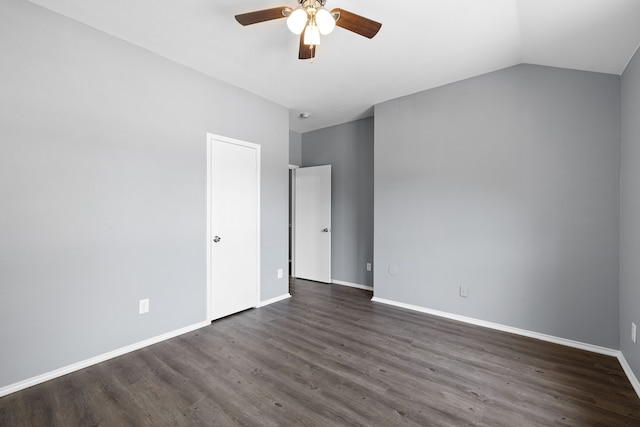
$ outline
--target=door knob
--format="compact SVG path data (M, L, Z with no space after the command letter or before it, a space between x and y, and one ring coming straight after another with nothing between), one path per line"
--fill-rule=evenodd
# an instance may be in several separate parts
M324 232L329 232L329 229L327 228L325 228L320 231Z
M217 243L221 241L221 238L219 236L215 236L213 239L214 242Z

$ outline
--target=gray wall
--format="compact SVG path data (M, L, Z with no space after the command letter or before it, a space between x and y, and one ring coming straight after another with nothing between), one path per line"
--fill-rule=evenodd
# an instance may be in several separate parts
M366 262L373 263L373 117L360 120L302 134L302 166L332 165L332 279L363 285L373 286L373 272L366 272Z
M302 162L301 152L302 150L302 134L294 131L289 131L289 164L291 165L300 166Z
M640 263L638 258L640 253L640 96L640 53L637 52L627 67L622 77L622 126L621 163L621 209L620 242L620 349L636 375L640 379L640 334L635 345L631 340L631 322L635 322L640 329Z
M616 76L527 65L521 65L377 105L375 109L375 296L615 349L619 348L618 223L619 208L620 78ZM459 297L459 285L469 286L469 298ZM396 266L399 274L391 276L388 267Z
M206 132L210 132L262 144L262 300L288 293L287 280L276 280L276 270L287 266L287 200L288 112L284 108L180 66L158 56L21 0L0 1L0 204L0 387L77 362L136 342L206 320ZM137 315L138 299L150 297L150 314Z

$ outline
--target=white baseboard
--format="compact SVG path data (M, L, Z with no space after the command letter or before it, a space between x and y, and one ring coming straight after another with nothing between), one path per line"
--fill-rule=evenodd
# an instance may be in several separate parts
M204 321L145 340L81 361L63 367L40 375L5 386L0 388L0 397L4 396L62 376L131 352L160 342L192 331L211 324L211 321ZM260 302L257 307L261 307L292 297L288 292L287 294L264 301Z
M517 328L477 319L418 306L376 297L372 297L371 301L403 308L445 318L480 326L527 337L588 351L617 358L623 370L637 394L640 398L640 382L631 369L631 367L620 350L616 350L609 348L553 336Z
M255 307L258 308L263 307L272 304L286 299L291 298L291 295L288 293L283 295L269 299L269 300L262 301Z
M372 301L420 312L463 322L493 329L533 338L566 346L606 355L614 357L618 357L621 351L613 349L558 337L495 323L464 316L454 314L389 300L373 297Z
M521 329L486 321L431 309L376 297L372 297L372 301L437 316L502 331L558 344L579 349L610 356L617 358L638 396L640 398L640 383L630 367L621 351L572 340Z
M611 356L617 358L636 392L640 398L640 383L620 351L557 337L462 316L380 298L373 296L372 301L446 318L538 339ZM208 321L204 321L123 347L34 377L5 386L0 388L0 397L16 392L111 359L172 338L212 324ZM262 302L256 307L263 307L290 298L288 293ZM335 284L369 290L373 290L372 287L334 280Z
M373 291L373 287L371 286L358 284L344 281L336 280L332 280L331 284L335 284L339 285L344 286L361 289L371 291Z
M617 357L624 371L631 383L639 398L640 398L640 382L632 370L621 351Z
M549 335L477 319L422 307L376 297L372 297L372 301L437 316L502 331L571 347L609 356L616 357L619 361L625 373L629 379L634 389L640 398L640 383L628 364L621 351ZM354 283L336 280L332 280L333 284L368 290L373 291L373 287ZM286 294L260 303L259 307L265 306L291 297L291 294Z
M71 364L55 370L21 381L0 388L0 397L16 392L53 379L108 360L140 349L195 330L211 324L210 320L194 324L123 347L76 363Z

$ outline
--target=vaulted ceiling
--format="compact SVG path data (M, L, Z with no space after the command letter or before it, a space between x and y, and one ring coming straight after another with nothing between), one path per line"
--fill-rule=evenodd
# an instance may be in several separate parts
M370 40L340 28L323 38L313 62L297 60L299 38L289 31L284 19L243 27L235 21L234 14L280 6L297 7L297 0L29 0L35 3L176 62L275 102L289 109L291 130L304 132L368 116L377 103L521 63L527 63L614 74L621 74L640 43L640 0L327 0L327 9L339 7L382 23L382 28L376 37ZM311 118L299 119L300 112L310 112Z

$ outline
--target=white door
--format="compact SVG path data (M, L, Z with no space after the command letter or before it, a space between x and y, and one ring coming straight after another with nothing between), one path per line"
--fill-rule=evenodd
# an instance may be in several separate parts
M293 276L326 283L331 283L331 165L295 169L294 236L294 267Z
M208 138L209 176L209 245L209 320L217 319L256 306L259 299L259 236L260 146L240 141L209 134Z

